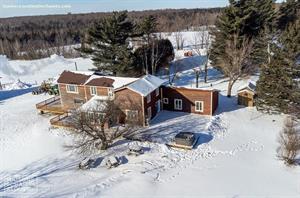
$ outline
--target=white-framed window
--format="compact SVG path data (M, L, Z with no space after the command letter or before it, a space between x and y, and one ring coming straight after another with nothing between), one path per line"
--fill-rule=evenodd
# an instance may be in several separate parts
M108 95L109 97L113 97L114 95L113 89L111 88L109 88L108 91Z
M92 87L91 85L90 90L91 95L97 95L97 87L93 86Z
M151 107L148 107L147 110L147 116L150 120L152 116L152 114Z
M138 119L138 111L136 110L127 110L125 111L126 115L126 119L132 121L137 121Z
M174 109L177 110L182 110L182 100L180 99L174 99Z
M150 103L151 101L151 93L147 95L147 103Z
M66 85L66 91L69 93L78 93L78 86L77 85L73 85L70 84Z
M94 121L94 112L88 112L87 115L88 115L88 119L91 121Z
M101 124L104 120L105 113L101 113L100 112L96 113L96 118L98 123Z
M169 102L168 98L163 98L163 103L165 104L169 104Z
M203 101L195 101L195 111L198 112L203 112L204 108L203 109L204 105Z
M159 97L159 89L158 87L155 91L157 97L158 95Z

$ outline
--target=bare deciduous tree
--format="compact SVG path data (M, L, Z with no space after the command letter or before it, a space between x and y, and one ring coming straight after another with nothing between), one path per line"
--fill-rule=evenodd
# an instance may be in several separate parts
M205 58L204 67L204 82L207 83L208 67L208 65L210 53L209 53L211 45L211 38L209 25L208 20L205 16L201 16L199 19L199 24L201 24L204 26L199 27L198 31L194 33L194 47L193 51L199 56L201 56Z
M200 87L199 86L199 80L201 73L201 67L200 66L193 69L193 70L195 74L196 80L196 88Z
M285 121L283 130L280 133L278 141L280 145L277 151L278 158L282 160L288 165L295 165L297 162L297 156L300 152L300 130L297 126L296 119L292 117L288 117Z
M185 42L183 34L181 31L178 31L174 32L174 33L176 44L176 49L178 50L182 50L184 46L184 42Z
M94 107L89 109L79 110L73 114L71 124L73 127L73 133L75 137L72 145L65 146L69 149L74 150L78 152L83 154L92 153L101 150L105 150L112 144L114 140L130 130L130 127L126 127L118 125L118 121L119 117L122 113L116 104L112 101L99 101Z
M225 52L223 56L217 57L217 64L222 70L225 76L229 78L227 93L227 97L231 97L231 94L232 88L235 82L239 79L248 76L253 73L254 69L255 71L255 66L251 63L250 58L251 53L252 51L253 41L246 38L243 38L241 42L239 37L238 34L234 34L231 38L225 41L224 41L226 46L225 48Z
M176 56L172 64L169 64L169 67L167 68L169 80L169 84L172 85L173 85L173 84L175 80L178 76L179 67L180 67L182 60L181 61L180 57ZM173 73L171 70L171 65L173 68Z

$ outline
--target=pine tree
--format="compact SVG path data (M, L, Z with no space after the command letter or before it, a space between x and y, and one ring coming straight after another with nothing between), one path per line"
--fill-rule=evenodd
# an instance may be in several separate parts
M274 53L270 63L266 64L261 70L259 79L257 82L256 93L257 91L256 105L258 110L270 113L281 112L288 113L289 107L291 103L291 95L293 91L294 86L293 85L293 80L291 76L288 71L290 66L288 62L286 61L283 53L280 48L275 48L277 49L272 49L273 53Z
M300 4L299 0L288 0L285 2L283 2L277 14L276 25L279 30L283 31L287 28L289 23L294 23L299 16Z
M246 66L257 66L263 63L265 60L268 42L264 33L268 28L272 27L272 22L274 15L273 0L230 0L230 4L219 17L216 23L216 27L212 34L214 39L210 53L210 57L213 65L221 70L228 77L232 76L225 72L226 66L231 67L233 66L224 64L228 58L227 43L233 42L233 35L237 35L238 44L237 42L235 47L239 48L246 47L242 44L246 40L251 41L252 45L251 54L246 60L241 62L247 62ZM243 68L238 78L246 75L249 70L241 65L238 67ZM228 88L231 89L237 79L230 78ZM228 91L228 96L231 97L231 90ZM237 51L241 51L238 48Z
M90 29L88 33L88 38L85 47L80 50L85 55L89 55L93 61L94 64L99 71L110 71L119 76L126 75L132 71L133 59L132 49L129 47L129 43L128 39L133 32L134 28L134 24L128 20L127 14L126 10L122 12L114 12L113 15L101 20L95 24L95 26Z
M145 17L142 21L138 26L138 33L139 31L141 35L143 35L148 45L150 43L151 37L152 34L157 31L157 20L154 16L150 15L150 16Z
M293 23L289 25L279 38L279 45L275 45L272 49L273 55L270 63L265 66L261 71L260 78L257 84L257 95L256 104L258 109L263 111L270 112L282 112L291 114L295 114L296 116L300 117L298 110L300 109L300 66L298 61L300 54L300 49L299 45L300 41L300 28L299 19Z

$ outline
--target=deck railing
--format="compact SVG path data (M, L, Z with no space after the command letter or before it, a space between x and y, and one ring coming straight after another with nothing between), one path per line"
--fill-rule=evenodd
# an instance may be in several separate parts
M40 108L49 104L57 101L61 99L60 98L59 96L55 96L53 97L48 99L37 104L36 103L36 108Z
M72 124L67 122L62 121L71 115L71 113L67 112L66 113L59 115L51 119L50 120L50 124L54 126L61 127L68 127L68 128L72 127Z

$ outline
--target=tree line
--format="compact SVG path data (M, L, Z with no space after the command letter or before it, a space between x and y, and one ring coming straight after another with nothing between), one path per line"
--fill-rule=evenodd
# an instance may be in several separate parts
M69 50L64 46L68 45L79 44L85 36L87 30L93 26L99 20L112 15L114 13L91 13L87 14L73 14L59 15L33 16L4 18L0 19L0 54L4 54L13 59L35 59L48 56L51 54L56 53L68 56L78 56L78 53ZM160 10L136 11L128 12L128 17L136 24L140 23L144 17L152 16L157 19L157 32L171 32L181 30L188 30L194 27L203 25L203 20L207 19L210 25L214 25L216 18L222 9L223 8L213 8L209 9L170 9Z

